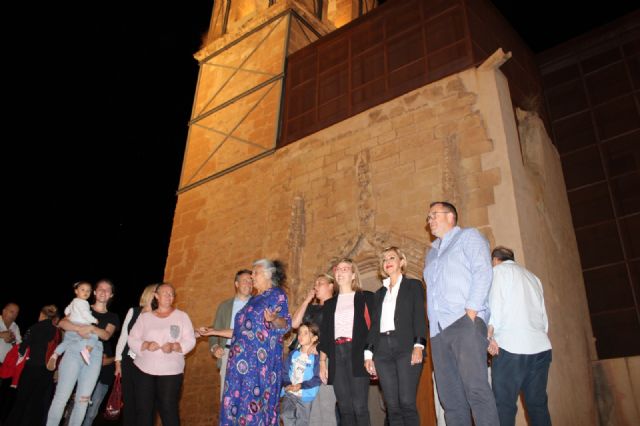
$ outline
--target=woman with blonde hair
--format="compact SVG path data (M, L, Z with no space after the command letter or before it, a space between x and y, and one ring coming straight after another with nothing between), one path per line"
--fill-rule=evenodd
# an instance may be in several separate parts
M427 333L425 303L425 292L420 281L404 276L407 263L406 255L397 247L393 246L382 250L380 262L380 272L383 278L383 285L375 294L376 311L377 315L373 321L364 356L366 369L372 375L378 375L384 398L390 426L418 426L420 422L416 404L416 395L421 372Z
M292 317L292 329L298 329L303 322L311 322L319 326L322 324L322 309L325 302L336 295L337 288L334 278L327 274L321 274L316 277L313 287L308 291L307 295Z
M320 341L320 376L323 382L333 385L340 412L340 424L344 426L357 425L370 425L368 406L369 376L363 365L363 355L372 318L376 315L372 292L362 290L357 264L350 259L339 260L333 269L335 279L339 289L338 296L325 302Z
M130 308L125 317L120 335L116 346L115 357L115 374L121 376L122 398L124 404L122 412L123 426L136 426L136 421L135 384L138 371L133 362L135 358L135 353L130 350L127 340L129 334L140 314L152 311L152 303L155 291L160 284L152 284L146 286L141 295L138 306Z
M322 327L324 303L336 295L337 290L337 286L333 277L328 274L321 274L316 277L314 285L309 291L305 299L292 317L292 326L295 330L303 324L308 322L317 325L319 329ZM332 426L336 425L335 407L336 401L333 386L322 383L320 387L311 407L310 420L309 424L312 426L320 425L325 426ZM291 352L297 348L299 339L295 338L290 347Z

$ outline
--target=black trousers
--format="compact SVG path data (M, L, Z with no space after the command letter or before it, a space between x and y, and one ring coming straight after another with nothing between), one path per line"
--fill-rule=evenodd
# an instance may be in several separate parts
M350 426L354 425L363 426L370 426L370 420L368 408L369 377L354 377L352 369L352 342L336 345L335 352L335 360L328 360L335 363L335 374L333 382L334 390L340 413L340 426Z
M17 390L16 400L12 410L6 422L7 425L22 426L41 426L45 424L48 410L53 394L53 372L47 370L44 364L38 365L33 365L30 359L25 366L21 376Z
M9 414L12 409L16 396L16 389L11 387L12 379L11 377L4 379L0 379L0 422L4 422L7 418Z
M125 354L124 353L121 362L121 368L122 374L121 379L122 399L124 404L122 408L122 422L123 426L137 426L136 417L137 408L135 390L139 369L134 365L131 357Z
M416 397L418 385L422 369L422 364L411 365L411 357L413 348L398 347L397 338L393 335L380 334L374 357L375 365L384 397L390 426L419 426L420 422L416 404Z
M180 393L183 380L183 374L162 376L149 375L139 370L138 374L136 378L135 392L137 416L137 425L142 426L153 426L154 422L154 406L158 410L163 426L180 426L179 409L179 405Z

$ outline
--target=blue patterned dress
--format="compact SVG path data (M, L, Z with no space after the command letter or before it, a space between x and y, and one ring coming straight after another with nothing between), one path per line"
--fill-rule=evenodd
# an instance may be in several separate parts
M291 322L286 294L280 287L273 287L254 297L236 314L233 335L231 340L225 380L223 401L220 416L220 425L278 425L279 413L279 399L281 387L281 376L283 365L283 336L291 326ZM276 311L288 323L285 329L274 329L264 318L264 312L266 308Z

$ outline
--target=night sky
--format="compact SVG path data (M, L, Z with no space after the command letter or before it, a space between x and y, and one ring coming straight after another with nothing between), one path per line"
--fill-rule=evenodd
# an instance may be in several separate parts
M17 322L23 331L37 319L37 312L44 304L55 303L62 309L73 299L72 284L81 279L94 282L104 276L115 281L116 295L111 309L123 315L127 308L135 304L144 285L160 281L163 276L181 166L198 69L192 54L197 51L208 26L213 0L157 2L139 1L89 2L79 5L19 6L25 9L2 13L12 29L3 29L3 66L4 136L4 196L5 254L5 278L0 295L0 305L13 300L23 307ZM560 2L525 3L509 0L493 1L535 52L540 52L637 9L637 0L600 2L599 10L582 2L563 2L577 7L564 13L552 8Z

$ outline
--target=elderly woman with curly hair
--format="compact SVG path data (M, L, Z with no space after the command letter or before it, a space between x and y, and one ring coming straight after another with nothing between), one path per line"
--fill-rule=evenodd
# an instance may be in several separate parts
M257 293L236 315L233 330L200 329L201 335L217 335L231 339L220 418L220 425L279 425L279 401L283 363L283 336L291 327L287 296L283 288L285 277L283 265L279 262L262 259L254 262L252 276Z

